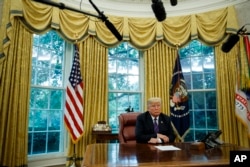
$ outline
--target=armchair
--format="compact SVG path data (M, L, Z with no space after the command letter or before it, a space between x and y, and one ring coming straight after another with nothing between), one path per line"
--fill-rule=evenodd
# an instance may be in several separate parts
M119 129L118 138L120 143L136 143L135 133L135 129L136 121L138 115L142 113L139 112L131 112L127 113L123 113L118 116L119 122Z

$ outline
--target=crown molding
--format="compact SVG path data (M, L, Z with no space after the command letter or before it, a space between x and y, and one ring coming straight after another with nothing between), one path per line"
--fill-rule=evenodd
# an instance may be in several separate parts
M92 0L93 3L98 7L100 11L103 11L105 15L109 15L133 17L155 17L153 11L152 13L151 4L152 4L151 0ZM200 13L204 12L218 9L230 6L239 4L250 0L179 0L177 6L171 6L170 1L168 0L162 0L164 5L167 16L178 16L190 14ZM68 6L73 7L77 9L93 13L96 13L95 9L91 5L88 0L58 0Z

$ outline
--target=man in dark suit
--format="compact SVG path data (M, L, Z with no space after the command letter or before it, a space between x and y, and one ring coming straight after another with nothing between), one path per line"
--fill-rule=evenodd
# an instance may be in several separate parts
M137 143L155 143L153 144L159 143L163 143L174 142L175 138L175 136L171 123L170 117L165 114L161 112L161 99L157 97L154 97L147 100L147 111L141 114L137 117L135 133L136 133L136 139Z

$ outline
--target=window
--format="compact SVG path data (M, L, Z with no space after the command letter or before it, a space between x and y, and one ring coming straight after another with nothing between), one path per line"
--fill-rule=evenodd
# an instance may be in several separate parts
M140 79L141 78L140 53L137 49L133 48L129 43L123 42L118 46L114 48L109 48L108 59L108 71L109 75L108 76L109 97L108 101L109 111L109 124L114 131L118 131L118 117L121 113L125 113L127 109L128 110L136 112L141 111L142 107L141 108L142 95Z
M34 155L52 153L59 153L64 151L63 147L64 145L63 141L64 135L63 117L64 103L64 78L65 68L64 64L65 60L64 56L65 54L65 43L63 39L59 37L55 31L50 31L42 35L34 35L32 62L31 94L30 95L30 112L29 116L28 137L28 152L29 156Z
M217 130L218 126L216 104L216 92L215 77L214 52L214 48L207 46L196 40L193 40L190 44L183 48L179 51L184 78L188 88L189 96L190 120L190 132L186 135L185 141L190 141L199 140L203 138L208 132L212 131Z
M201 140L208 132L218 130L216 103L215 67L214 62L214 48L203 44L197 40L193 40L187 46L180 49L179 53L181 61L183 74L188 88L189 95L190 117L190 130L185 139L185 141ZM108 57L109 57L109 98L109 123L114 131L118 130L118 117L120 113L124 113L130 107L135 111L141 111L142 96L141 78L142 78L140 52L125 42L114 48L110 48Z

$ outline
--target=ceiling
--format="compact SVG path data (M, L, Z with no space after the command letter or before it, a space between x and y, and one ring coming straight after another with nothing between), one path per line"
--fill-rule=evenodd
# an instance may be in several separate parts
M155 17L151 7L152 1L150 0L91 0L98 8L102 12L106 15L126 16L135 17ZM234 5L250 0L177 0L177 5L172 7L169 0L162 0L167 16L175 16L184 15L203 12L217 9L222 8L228 6ZM87 12L92 12L96 13L95 9L94 9L89 0L57 0L62 3L63 3L67 6L71 7Z

